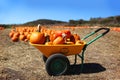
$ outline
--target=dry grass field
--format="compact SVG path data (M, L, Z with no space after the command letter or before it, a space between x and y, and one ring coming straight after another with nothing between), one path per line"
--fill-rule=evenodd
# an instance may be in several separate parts
M21 42L23 41L16 42L12 42L8 36L10 29L0 30L0 80L120 80L120 32L111 31L107 34L87 47L87 49L85 53L84 67L83 72L80 72L80 65L81 61L78 57L78 61L77 65L72 65L74 62L74 56L70 56L68 57L71 63L70 69L67 73L66 75L58 76L49 76L46 71L45 68L45 64L42 59L42 55L39 50L28 44L30 43L26 42ZM76 29L75 28L74 33L78 33L81 37L81 38L92 31L96 30L94 29ZM96 36L94 36L89 39L91 39Z

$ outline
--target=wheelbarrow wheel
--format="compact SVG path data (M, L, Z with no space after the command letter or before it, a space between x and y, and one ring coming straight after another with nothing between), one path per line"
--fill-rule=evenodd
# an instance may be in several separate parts
M70 64L70 63L67 57L62 54L54 54L49 57L48 58L46 62L46 70L49 75L58 76L66 73L69 68Z
M44 55L42 55L42 58L45 63L46 63L47 57Z

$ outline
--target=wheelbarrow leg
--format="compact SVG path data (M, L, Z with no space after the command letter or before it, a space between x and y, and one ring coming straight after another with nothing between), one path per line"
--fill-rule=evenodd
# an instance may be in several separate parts
M77 55L81 58L81 73L83 71L84 59L84 55L87 45L83 48L82 55L78 55L80 54Z
M77 55L75 55L75 60L74 65L76 65L77 61Z

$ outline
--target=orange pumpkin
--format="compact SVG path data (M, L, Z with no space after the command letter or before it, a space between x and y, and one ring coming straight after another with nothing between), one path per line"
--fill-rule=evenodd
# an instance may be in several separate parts
M24 32L22 31L20 31L20 35L24 35Z
M54 45L59 44L64 44L65 42L63 38L59 36L59 37L56 38L53 42Z
M30 32L30 29L27 29L27 32Z
M10 32L9 35L10 38L12 38L14 34L14 32Z
M33 32L30 37L30 42L36 44L44 44L45 42L45 38L44 33L38 32Z
M14 42L17 42L18 41L18 37L14 36L10 39Z
M70 37L70 41L74 43L75 43L75 38L72 34Z
M29 33L30 32L24 32L24 34L26 37Z
M14 36L19 37L20 34L17 32L16 33L15 31Z
M29 40L31 35L30 32L27 36L28 41Z
M50 37L50 41L52 42L57 38L57 34L51 34Z
M52 30L48 29L47 30L46 32L49 36L51 34Z
M57 37L60 36L62 36L63 32L61 31L56 31L56 33L55 33Z
M26 39L25 35L20 35L19 38L22 42L23 41Z
M77 34L73 34L74 38L75 38L75 42L78 40L80 40L80 36Z
M70 38L71 34L70 30L64 30L61 32L65 33L67 38Z

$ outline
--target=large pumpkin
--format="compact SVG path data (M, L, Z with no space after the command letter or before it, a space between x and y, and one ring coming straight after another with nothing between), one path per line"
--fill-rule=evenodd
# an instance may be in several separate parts
M45 42L45 38L44 33L38 32L33 32L30 37L30 42L36 44L44 44Z

